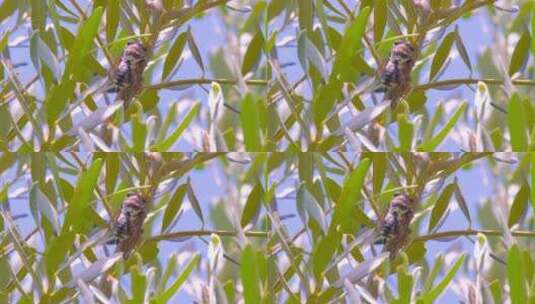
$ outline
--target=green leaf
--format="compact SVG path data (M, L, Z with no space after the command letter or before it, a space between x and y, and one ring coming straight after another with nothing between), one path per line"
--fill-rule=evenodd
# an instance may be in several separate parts
M435 203L431 213L431 217L429 223L428 231L432 231L440 221L448 208L451 198L456 188L456 183L448 184L442 192L440 196Z
M421 151L426 151L431 152L435 150L442 142L447 136L453 128L457 123L461 116L464 112L467 106L467 102L463 102L452 116L440 131L434 137L423 143L419 145L418 150Z
M63 79L57 86L53 86L47 96L45 100L46 117L49 124L54 123L64 109L68 102L72 99L75 87L75 82L69 79Z
M162 72L162 80L166 79L167 77L173 70L178 63L181 56L184 48L187 41L187 32L183 32L176 38L173 44L170 48L165 59Z
M400 144L400 150L403 151L410 151L412 150L412 146L414 134L414 126L407 116L408 115L402 114L404 115L398 115L399 140Z
M531 153L530 166L530 170L531 188L531 203L534 214L535 212L535 153Z
M143 273L137 265L130 268L132 291L132 300L128 303L140 303L144 302L144 296L146 292L147 286L147 278L144 272Z
M240 265L240 275L243 287L244 300L246 304L253 303L259 303L261 298L260 287L260 279L256 253L252 246L249 243L243 250L241 254Z
M349 175L345 182L339 199L336 204L334 212L332 227L334 228L337 224L340 224L347 229L349 229L355 224L361 225L362 222L358 223L354 217L354 210L360 210L360 208L354 208L356 207L361 195L360 193L366 177L369 168L371 164L371 160L368 158L361 160L357 167Z
M194 118L198 115L200 108L200 103L195 103L194 105L186 115L183 119L179 125L168 138L159 143L155 144L150 150L164 152L169 150L175 143L179 139L181 135L190 124Z
M204 71L204 66L203 62L202 57L196 43L195 42L193 34L191 31L191 27L188 27L188 29L187 34L188 32L187 38L188 46L194 59L201 69Z
M516 195L513 201L510 211L508 221L508 226L511 227L516 224L527 211L528 203L530 193L530 189L528 183L524 183L519 190Z
M522 102L518 93L514 93L509 102L507 110L508 111L507 118L509 129L510 134L512 151L528 151L528 140L526 119L524 115L525 111L523 109Z
M103 164L102 158L97 158L91 165L89 168L81 173L75 188L71 199L69 205L65 221L64 228L65 229L72 225L77 232L81 232L84 222L84 213L90 204L93 192L97 185L97 183Z
M309 75L309 62L317 69L324 80L326 80L328 76L327 73L326 62L322 55L318 49L307 37L306 33L302 32L299 36L298 43L298 57L302 67L305 72Z
M164 304L169 302L173 297L182 285L188 278L193 270L196 268L199 263L200 259L200 255L195 255L188 263L180 274L168 289L167 289L161 294L156 297L154 301L159 304Z
M517 44L513 52L510 63L509 68L509 75L511 76L520 70L526 63L529 57L529 48L531 43L530 38L530 34L528 30L525 30Z
M188 176L187 183L187 196L191 206L192 207L194 211L202 222L204 225L204 219L201 207L199 202L191 185L191 180Z
M132 121L131 119L132 125L131 123L132 129L132 141L133 145L132 150L135 152L140 152L145 151L145 145L147 134L147 125L142 117L142 113L138 113L134 115Z
M535 56L535 5L532 5L531 20L532 37L531 38L531 49L534 56Z
M407 268L404 264L403 266L398 266L397 270L398 280L398 290L399 298L393 303L411 303L411 299L413 286L413 276L408 272Z
M507 263L507 273L509 284L511 300L511 303L525 303L526 297L526 285L523 268L524 267L520 250L518 245L514 244L509 250L508 254Z
M467 51L460 34L458 29L458 25L455 28L455 41L456 47L460 54L461 58L467 67L469 68L470 72L472 72L472 67L471 63L470 58Z
M178 215L184 199L187 189L187 184L183 184L176 189L173 195L167 204L162 221L161 230L163 234L169 226L175 219Z
M257 183L251 191L247 199L244 209L242 213L241 220L240 222L242 227L244 227L248 224L257 216L260 211L261 205L261 200L263 195L263 191L261 183Z
M108 42L114 42L120 18L120 1L107 1L106 14L106 36Z
M451 49L453 43L455 39L455 32L450 32L444 39L441 44L438 48L433 58L432 64L431 64L429 80L433 80L434 78L443 67L450 54Z
M44 31L46 22L46 13L47 9L46 2L43 0L32 0L30 1L31 9L31 15L30 13L32 28L37 31Z
M83 22L79 29L72 46L69 50L69 55L66 66L64 77L72 75L74 79L78 80L85 71L80 67L84 66L84 60L93 46L93 41L98 31L99 26L101 23L101 18L103 14L103 7L97 7L89 18Z
M259 101L251 94L247 94L243 100L240 111L240 116L241 124L243 132L244 140L245 150L249 152L258 152L262 151L261 137L260 128L258 106Z
M340 46L336 53L335 60L330 78L326 85L321 87L318 93L314 95L313 108L314 122L318 128L321 128L325 119L335 104L337 98L340 94L344 80L351 75L351 69L352 65L355 61L355 57L358 56L358 51L362 45L361 40L367 26L370 13L370 7L364 7L361 11L358 17L349 24L343 38Z
M260 62L262 53L262 49L264 45L264 39L261 31L259 29L250 42L245 53L242 66L242 75L246 74L253 70L258 64Z
M464 262L466 257L464 254L459 257L455 263L444 277L440 283L427 293L422 298L424 304L430 304L434 302L445 290L448 286L459 269Z
M382 40L383 35L387 20L388 9L387 8L387 1L385 0L377 0L376 2L375 0L374 13L374 39L377 43L378 42Z

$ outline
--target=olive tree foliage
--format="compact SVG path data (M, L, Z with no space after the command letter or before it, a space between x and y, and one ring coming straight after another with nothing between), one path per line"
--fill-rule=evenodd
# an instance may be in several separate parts
M5 150L170 151L184 150L217 151L282 151L288 149L326 151L337 149L380 151L438 151L463 149L469 151L526 151L531 147L532 128L530 99L533 95L534 9L532 1L495 0L443 1L428 0L376 1L322 0L304 1L290 0L106 1L49 0L45 1L3 1L0 5L0 50L1 54L0 77L0 145ZM148 61L140 90L126 109L116 95L107 91L125 45L132 40L140 40L148 49ZM394 43L399 40L409 41L417 50L410 88L392 110L383 96L380 76ZM486 44L475 45L463 31L480 23Z
M423 153L364 153L357 155L346 153L327 154L313 153L272 155L267 160L267 170L278 176L266 192L277 185L277 193L281 193L266 208L273 225L272 235L267 245L270 279L268 294L278 302L301 303L439 303L460 301L466 303L528 303L535 297L533 262L533 229L535 209L533 185L535 173L533 154ZM381 233L379 224L389 208L390 202L396 192L406 193L414 199L414 219L409 226L410 234L406 240L399 240L402 249L393 255L389 255L377 240Z
M3 154L0 158L1 189L0 194L1 219L0 248L0 295L3 302L43 303L86 302L136 302L161 303L193 300L203 303L244 303L413 302L427 303L456 299L471 303L526 303L533 299L535 274L533 266L535 155L528 153L509 154L491 153L322 153L276 152L272 153L163 153L97 153L89 154L63 153ZM147 214L140 239L126 258L108 241L122 203L129 192L138 192L148 200ZM381 223L389 209L391 200L397 191L413 197L414 218L407 228L408 237L399 241L399 251L386 253L381 242ZM396 241L396 233L387 236Z
M266 81L241 77L240 71L240 35L247 36L247 29L239 29L235 24L243 23L250 12L250 1L217 0L181 1L170 0L106 1L51 0L47 1L3 1L0 5L1 94L0 99L1 134L0 141L3 150L20 151L48 150L123 151L233 150L243 142L243 136L236 136L231 125L224 129L214 124L223 124L225 120L240 122L240 111L226 103L224 97L231 98L233 103L254 102L260 99L266 86ZM139 91L126 87L136 95L127 102L111 91L118 79L115 72L123 59L122 54L128 42L140 41L147 50L147 64ZM236 64L228 66L221 61L221 51L231 40L235 46L224 50L232 51ZM121 84L139 76L126 75L121 78ZM199 39L209 44L204 48L199 47ZM123 67L123 72L132 74L134 69ZM233 117L227 118L223 110L232 112ZM218 45L212 37L222 39ZM227 26L233 31L226 35Z
M269 232L266 220L260 220L252 201L260 202L260 194L255 186L259 178L258 163L252 163L249 157L213 153L187 154L175 153L162 155L113 153L75 154L31 153L31 154L1 154L0 231L0 302L5 303L69 303L73 302L94 303L173 303L193 300L204 303L233 303L247 297L250 303L255 291L266 290L265 247ZM127 195L132 192L141 194L147 201L147 215L140 240L132 245L135 249L126 257L115 251L115 245L109 243L116 218ZM131 227L122 231L127 234L133 231Z

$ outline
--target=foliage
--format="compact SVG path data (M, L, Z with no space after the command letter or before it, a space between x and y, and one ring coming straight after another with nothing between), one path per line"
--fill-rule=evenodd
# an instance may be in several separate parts
M246 303L360 301L371 302L411 302L432 303L444 297L456 297L470 303L500 303L508 297L520 303L533 296L533 230L532 185L525 177L533 174L533 154L366 153L359 155L347 153L300 153L156 154L96 153L92 155L35 153L22 155L6 154L1 155L2 172L0 262L4 275L1 288L2 302L65 302L80 298L87 302L123 301L162 303L186 297L202 302L234 302L244 299ZM106 243L114 217L127 192L136 190L149 196L149 207L142 240L126 260L113 252L113 246ZM403 191L415 198L415 215L407 242L401 244L401 251L390 257L376 242L379 224L395 191ZM486 181L469 181L479 174L486 176ZM436 246L436 241L447 242L447 251Z
M485 0L463 1L359 1L355 3L341 0L320 1L210 0L186 1L93 1L88 4L65 1L4 1L2 5L0 49L2 53L0 104L1 135L0 142L3 149L29 151L35 150L170 151L195 149L205 151L281 151L287 149L326 151L337 149L381 151L454 151L460 148L469 151L528 151L532 145L533 121L529 117L532 112L534 35L535 8L532 1L521 2ZM106 90L110 85L109 78L126 43L135 39L141 40L150 51L142 89L127 109ZM415 45L417 56L410 89L395 109L389 109L381 99L379 76L394 42L401 38ZM474 44L467 30L483 18L489 32L483 43ZM206 33L225 33L211 40Z

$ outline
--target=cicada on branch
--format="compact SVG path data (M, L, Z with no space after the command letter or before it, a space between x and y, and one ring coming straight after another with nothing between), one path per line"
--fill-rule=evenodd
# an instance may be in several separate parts
M385 88L385 94L384 98L391 101L391 108L394 109L397 105L399 101L408 91L410 87L410 82L411 80L410 75L415 63L415 54L416 56L415 48L408 42L403 40L399 40L395 42L390 54L384 66L379 69L379 73L382 83Z
M135 247L141 238L143 231L143 224L147 214L147 200L139 193L129 193L123 202L119 213L115 218L113 224L113 237L107 242L110 244L117 244L116 252L122 252L125 259L127 258L130 253Z
M110 74L114 85L111 91L117 92L117 100L123 100L125 108L127 108L132 98L138 93L142 86L142 79L143 73L148 61L148 52L146 47L139 41L129 41L122 53L120 60L117 66L113 68Z
M384 244L384 251L389 251L393 258L397 253L405 244L410 231L409 226L414 216L414 200L405 193L396 193L390 203L389 209L379 223L380 237L380 242Z

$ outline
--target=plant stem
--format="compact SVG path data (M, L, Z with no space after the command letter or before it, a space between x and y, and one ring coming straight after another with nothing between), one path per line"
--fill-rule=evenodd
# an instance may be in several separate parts
M444 238L455 237L463 236L476 235L480 233L489 236L499 236L503 235L503 232L499 230L495 230L483 229L479 230L475 229L471 229L467 230L455 230L442 232L420 236L414 239L414 241L424 241L435 240ZM535 231L524 231L518 230L516 231L511 231L511 234L516 237L535 237Z
M433 82L425 84L419 85L413 87L414 90L425 90L435 88L450 86L459 85L463 85L476 84L479 82L483 82L487 84L499 85L504 83L504 80L496 79L474 79L471 78L467 79L453 79L441 81ZM535 85L535 80L522 79L512 80L513 85L522 86Z
M182 231L154 236L148 239L147 241L174 240L172 239L195 236L204 236L214 234L221 236L236 236L237 232L233 231L215 230L191 230L189 231ZM251 237L267 237L268 232L264 231L249 231L244 233L245 235Z
M159 89L179 86L190 85L211 84L209 83L215 82L221 84L237 84L237 80L227 79L214 79L200 78L198 79L185 79L177 80L150 85L143 87L146 89ZM245 83L249 85L267 85L269 81L261 80L246 80Z

